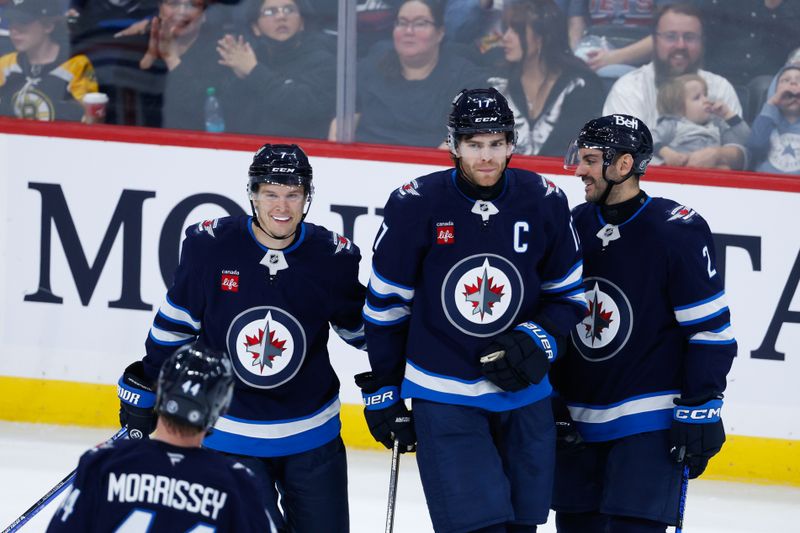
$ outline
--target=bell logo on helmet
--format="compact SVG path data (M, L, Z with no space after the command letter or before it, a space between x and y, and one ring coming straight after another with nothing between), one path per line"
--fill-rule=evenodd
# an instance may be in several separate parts
M616 126L625 126L632 129L638 129L638 120L636 119L623 116L619 115L614 115Z

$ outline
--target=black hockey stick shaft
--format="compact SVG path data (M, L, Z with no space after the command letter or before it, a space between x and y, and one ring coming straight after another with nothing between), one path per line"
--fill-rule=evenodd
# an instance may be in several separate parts
M678 514L675 533L682 533L686 501L688 488L689 474L689 468L688 464L683 466L681 481L681 487Z
M53 487L40 499L35 503L5 529L4 528L3 533L12 533L18 530L38 513L67 488L72 484L76 475L77 469L74 469ZM127 434L127 426L119 430L116 434L102 444L115 441L123 437Z
M388 500L385 533L393 533L395 509L397 490L399 467L400 452L399 451L399 442L396 438L393 444L391 464Z

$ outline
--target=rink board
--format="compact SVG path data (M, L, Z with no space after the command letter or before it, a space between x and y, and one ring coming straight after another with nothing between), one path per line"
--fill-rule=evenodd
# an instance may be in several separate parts
M67 125L56 127L0 120L0 200L5 216L0 227L2 302L0 312L0 419L111 427L117 418L114 385L123 367L143 354L143 342L177 258L181 229L190 223L248 209L245 196L246 172L252 153L264 139L244 136L219 136L126 128ZM800 217L800 180L742 174L652 169L643 185L650 195L672 197L698 210L709 221L724 259L718 268L724 276L740 353L731 372L723 417L731 438L709 473L718 478L800 484L800 398L794 393L800 373L800 234L793 228ZM447 154L437 151L300 141L312 158L317 194L308 220L352 236L362 250L361 281L368 279L371 242L382 220L378 213L390 191L411 178L448 166ZM350 376L367 368L366 356L334 338L330 344L333 364L341 378L345 437L350 445L370 445L370 439L360 418L359 395ZM552 159L515 157L514 165L543 172L565 191L572 206L582 202L582 186L576 178L562 175L560 164Z

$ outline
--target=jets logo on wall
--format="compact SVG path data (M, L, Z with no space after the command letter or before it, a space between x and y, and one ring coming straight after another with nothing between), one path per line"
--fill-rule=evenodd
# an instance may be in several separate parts
M521 306L524 290L520 273L512 263L503 257L491 254L479 254L464 259L451 268L444 280L441 296L444 313L452 325L462 332L475 337L490 337L502 332L512 325Z
M265 389L277 387L287 382L297 373L305 357L307 346L305 333L300 324L293 316L280 308L266 306L249 309L241 313L232 321L227 334L227 346L236 375L244 382L253 387Z
M590 277L585 279L588 290L584 293L589 306L588 314L575 328L572 333L572 342L584 359L597 362L607 360L615 356L626 344L631 334L633 323L632 309L629 300L619 287L604 278Z

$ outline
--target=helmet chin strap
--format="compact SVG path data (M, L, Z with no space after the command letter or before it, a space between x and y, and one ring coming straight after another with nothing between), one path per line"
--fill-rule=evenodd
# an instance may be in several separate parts
M602 178L607 184L606 190L602 193L601 197L595 203L599 205L609 205L606 202L612 190L613 186L618 185L623 183L633 176L633 169L626 175L620 181L616 182L609 180L606 176L606 172L609 165L604 164L602 168Z

